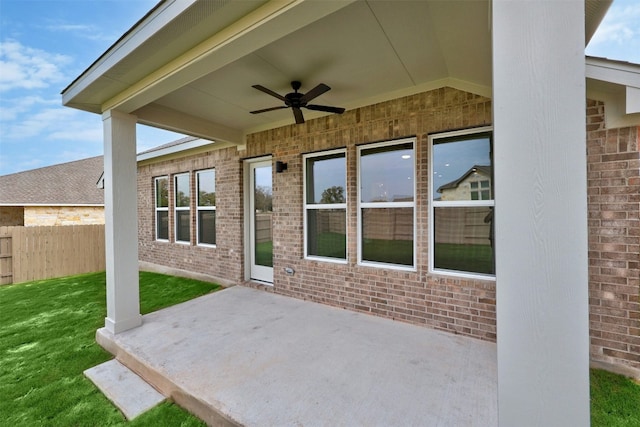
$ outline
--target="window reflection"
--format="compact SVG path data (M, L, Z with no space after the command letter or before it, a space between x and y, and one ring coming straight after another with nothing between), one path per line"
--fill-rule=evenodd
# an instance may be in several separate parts
M411 202L415 199L413 195L414 189L413 177L414 173L413 143L405 143L397 145L378 147L361 150L360 168L361 188L361 202L365 203L380 202Z
M493 207L438 207L434 209L434 223L435 227L434 246L434 267L440 269L463 271L486 274L494 274L493 233Z
M492 175L491 146L489 134L465 139L450 139L445 138L433 144L433 199L437 201L476 200L492 200Z
M320 157L311 157L306 159L306 166L307 204L326 204L345 203L345 193L346 165L344 152Z

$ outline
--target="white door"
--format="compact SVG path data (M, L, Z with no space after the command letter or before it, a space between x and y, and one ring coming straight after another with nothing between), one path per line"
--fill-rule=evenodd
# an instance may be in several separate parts
M272 164L270 160L249 163L249 231L250 263L250 279L273 283L273 253L272 220L273 205L272 200Z

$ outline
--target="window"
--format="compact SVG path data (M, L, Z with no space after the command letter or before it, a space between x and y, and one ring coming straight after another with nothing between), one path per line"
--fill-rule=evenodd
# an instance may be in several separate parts
M168 207L169 203L168 184L168 177L158 177L154 179L155 195L155 209L156 231L156 240L169 240L169 226Z
M415 169L414 140L410 139L362 146L358 148L359 160L359 239L358 250L360 263L387 264L413 269L415 265L415 207L414 203L415 183Z
M346 161L345 150L337 150L329 152L304 156L304 171L305 181L304 198L305 220L305 257L314 258L323 258L339 260L346 260Z
M176 175L174 178L175 205L175 238L176 242L190 243L190 177L189 173Z
M215 180L215 170L200 171L196 173L197 197L197 214L196 218L197 232L197 240L198 244L215 245L216 241L216 203Z
M434 271L461 273L476 276L495 275L493 244L494 231L493 222L494 209L493 190L492 137L489 127L473 132L455 132L431 136L431 203L430 264Z

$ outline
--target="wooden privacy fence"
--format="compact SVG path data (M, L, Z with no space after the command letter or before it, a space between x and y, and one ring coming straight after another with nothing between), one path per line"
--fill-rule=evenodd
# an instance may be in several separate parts
M69 225L71 226L5 227L0 227L0 284L18 283L84 273L100 271L105 270L105 244L104 225Z

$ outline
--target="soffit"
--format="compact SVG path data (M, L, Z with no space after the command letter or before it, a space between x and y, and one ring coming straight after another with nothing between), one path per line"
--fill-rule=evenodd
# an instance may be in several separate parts
M278 100L252 88L253 84L261 84L281 94L291 93L290 80L301 80L303 92L322 82L333 88L313 103L341 106L349 109L397 96L399 92L406 94L419 92L431 84L438 87L456 80L489 89L491 81L490 34L488 2L425 2L359 1L277 40L156 100L156 104L183 112L207 121L224 121L225 125L248 132L292 123L291 110L283 110L252 116L249 111L280 105ZM317 117L323 114L304 110L306 119Z
M177 1L162 1L153 14L132 29L130 39L147 28L149 34L109 67L105 65L109 57L106 53L82 78L97 70L95 78L84 85L74 83L62 93L65 105L99 113L107 107L138 115L140 122L204 138L240 142L238 135L294 123L291 110L282 110L252 116L249 111L279 105L280 101L252 88L253 84L261 84L283 95L291 91L290 80L301 80L303 93L322 81L333 89L317 98L313 103L339 106L350 109L443 86L452 86L487 96L491 95L491 29L489 1L402 1L374 0L318 2L298 0L231 0L192 1L171 19L160 20ZM183 64L156 80L151 90L141 83L158 70L178 62L180 57L199 48L250 15L276 6L284 10L281 21L268 16L225 40L218 51L203 52L197 62ZM606 7L596 5L586 9L587 33L597 25ZM304 110L306 120L324 114ZM113 56L122 47L118 43L110 51ZM120 101L116 98L127 91L132 92ZM162 23L157 29L152 28L155 19Z

